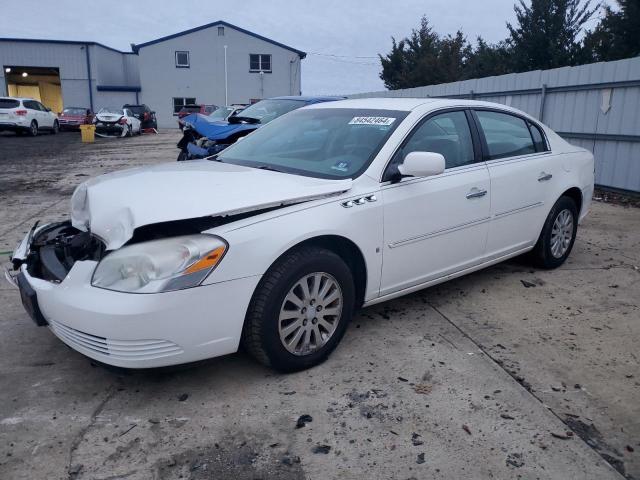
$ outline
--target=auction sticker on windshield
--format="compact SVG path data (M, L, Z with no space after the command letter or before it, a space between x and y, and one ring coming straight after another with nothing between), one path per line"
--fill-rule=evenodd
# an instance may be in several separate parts
M360 116L358 117L354 117L349 123L349 125L367 125L386 126L391 126L397 118L389 117L365 116Z

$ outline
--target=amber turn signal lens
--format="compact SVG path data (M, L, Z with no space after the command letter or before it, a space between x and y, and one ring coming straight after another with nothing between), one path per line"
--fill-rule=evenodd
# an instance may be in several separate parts
M185 274L189 274L197 272L204 269L210 269L214 267L219 262L223 255L227 247L222 246L213 250L208 253L202 258L193 264L184 271Z

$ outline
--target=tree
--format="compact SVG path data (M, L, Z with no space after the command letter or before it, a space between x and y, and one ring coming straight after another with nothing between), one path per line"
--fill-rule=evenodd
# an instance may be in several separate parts
M584 43L585 49L590 55L589 61L608 61L632 57L640 55L640 0L617 0L618 11L614 11L609 5L604 8L604 17L595 29L587 34Z
M472 49L465 67L464 78L468 79L507 74L512 72L511 52L508 45L504 41L494 45L489 45L480 37L478 37L476 47Z
M461 32L457 32L455 36L448 36L441 38L430 26L427 19L424 15L421 20L420 28L412 31L410 36L398 42L392 37L392 51L385 56L379 55L382 66L380 76L389 90L451 82L462 78L471 49Z
M585 24L599 8L599 4L590 9L591 0L587 0L583 5L582 0L531 0L531 6L526 5L524 0L520 0L514 7L516 14L517 26L506 23L510 36L507 41L511 49L511 57L514 71L523 71L554 68L569 65L574 65L580 60L581 46L579 38Z

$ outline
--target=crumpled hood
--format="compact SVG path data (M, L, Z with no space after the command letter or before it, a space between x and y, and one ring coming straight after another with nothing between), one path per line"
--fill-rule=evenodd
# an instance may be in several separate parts
M71 218L73 226L84 231L89 230L105 241L108 250L118 249L131 238L136 228L156 223L185 219L233 214L318 198L349 190L352 184L351 180L327 180L269 171L206 160L174 163L127 170L104 175L87 181L78 186L71 199Z
M182 121L189 124L201 135L211 140L224 140L236 133L246 131L252 131L260 127L262 124L251 124L243 123L231 124L225 121L212 121L205 115L195 113L184 117Z

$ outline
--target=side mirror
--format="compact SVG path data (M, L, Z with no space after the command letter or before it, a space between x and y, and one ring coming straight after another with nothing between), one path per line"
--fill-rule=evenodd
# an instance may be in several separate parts
M414 151L406 155L403 163L397 167L399 171L403 176L426 177L442 174L445 169L445 159L443 155L433 152L426 152Z

